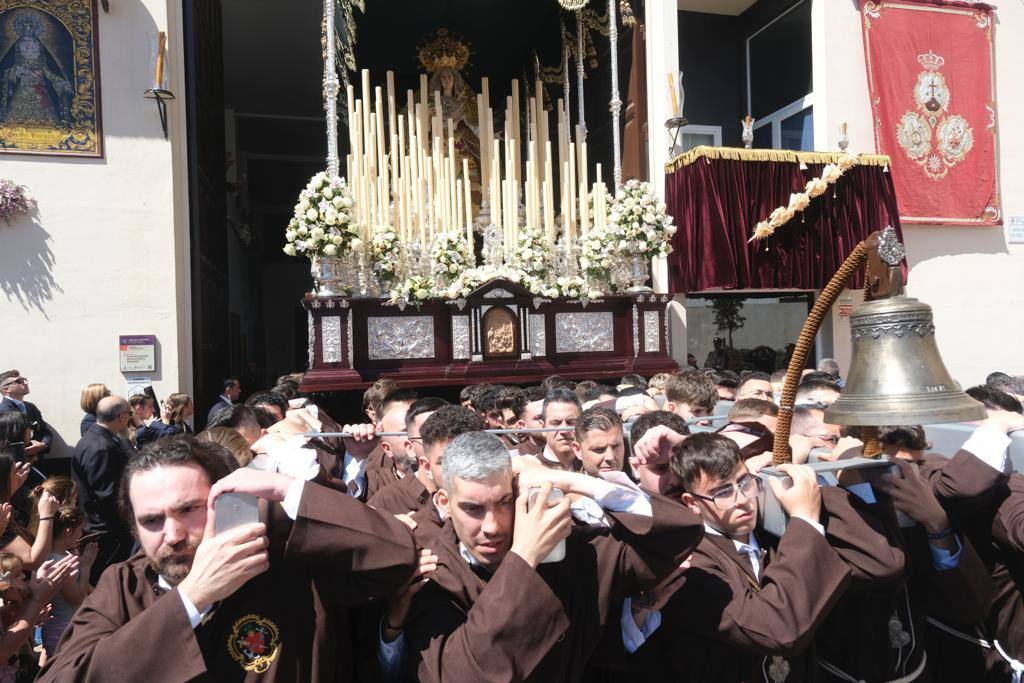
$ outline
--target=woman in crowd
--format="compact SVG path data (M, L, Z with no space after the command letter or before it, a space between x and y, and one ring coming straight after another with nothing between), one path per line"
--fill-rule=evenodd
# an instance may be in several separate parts
M88 582L93 562L96 558L98 547L96 543L87 543L83 549L79 547L85 520L84 513L74 507L65 505L56 511L51 537L52 541L50 559L56 562L69 554L80 554L80 569L77 577L63 582L60 591L52 600L52 618L42 625L42 641L46 658L52 656L63 633L69 625L71 618L90 590Z
M183 433L192 434L192 428L186 421L194 412L194 405L190 397L183 393L174 393L167 397L163 409L161 419L152 421L148 426L140 427L136 434L136 445L140 448L161 438Z
M29 465L25 463L17 463L12 453L8 451L0 451L0 520L0 524L4 529L0 536L0 551L16 555L25 569L30 570L37 568L50 554L52 529L55 513L59 505L58 500L44 490L40 496L36 506L38 517L38 530L34 538L12 513L10 502L13 494L23 485L28 476Z
M109 389L105 384L99 383L94 383L85 387L82 391L80 397L80 406L83 412L85 413L80 424L80 434L84 435L91 425L96 423L95 413L97 404L101 399L110 395L111 393Z

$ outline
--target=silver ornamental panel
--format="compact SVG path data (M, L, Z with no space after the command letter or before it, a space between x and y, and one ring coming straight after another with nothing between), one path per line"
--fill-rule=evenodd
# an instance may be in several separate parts
M311 371L314 367L315 355L315 344L316 342L314 320L311 312L307 310L308 331L307 342L308 354L308 367Z
M495 288L485 294L483 298L489 298L487 299L498 298L512 298L514 294L502 288Z
M452 355L453 359L466 359L470 357L469 322L469 315L453 315L451 319L452 329Z
M588 352L610 352L614 350L613 312L573 312L571 313L557 313L555 317L556 349L557 353Z
M660 349L660 337L659 332L660 328L659 321L659 313L656 311L644 311L644 352L658 352Z
M545 315L541 314L529 314L530 344L530 351L533 357L543 357L546 353L546 328Z
M321 328L322 336L321 355L324 363L334 363L341 362L342 358L341 331L341 318L338 316L326 316L321 318Z
M399 316L397 317L368 317L368 356L370 360L416 359L435 357L434 336L434 320L432 316Z

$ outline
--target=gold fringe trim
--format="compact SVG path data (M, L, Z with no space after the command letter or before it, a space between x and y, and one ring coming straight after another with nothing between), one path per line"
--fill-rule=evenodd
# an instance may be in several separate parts
M809 152L786 150L734 148L698 146L674 158L665 165L665 174L672 174L677 170L702 158L750 161L764 161L815 164L833 164L846 155L841 152ZM861 154L857 155L860 165L877 166L890 166L890 160L887 155Z

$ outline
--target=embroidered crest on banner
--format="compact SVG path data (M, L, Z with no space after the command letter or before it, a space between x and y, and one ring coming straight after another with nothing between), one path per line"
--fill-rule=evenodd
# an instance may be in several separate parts
M280 652L280 636L278 628L270 619L253 614L237 619L228 637L227 645L228 651L232 658L240 664L244 670L259 673L265 673Z
M918 75L913 91L917 111L908 111L901 117L896 129L898 142L909 158L920 165L928 176L937 180L943 178L951 168L962 162L973 146L973 130L964 117L957 114L950 114L951 93L941 69L945 62L944 58L929 50L926 54L918 55L918 60L923 69Z

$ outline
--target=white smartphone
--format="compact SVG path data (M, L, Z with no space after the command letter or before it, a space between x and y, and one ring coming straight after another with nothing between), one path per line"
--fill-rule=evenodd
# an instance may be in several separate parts
M566 550L566 543L563 538L555 547L551 552L541 563L547 563L560 562L565 558ZM533 487L528 491L527 510L531 510L536 502L540 492L540 487ZM552 487L547 500L549 506L564 498L564 493L561 489Z
M225 493L218 497L215 503L215 533L219 534L242 525L260 522L258 500L254 495L238 493Z

